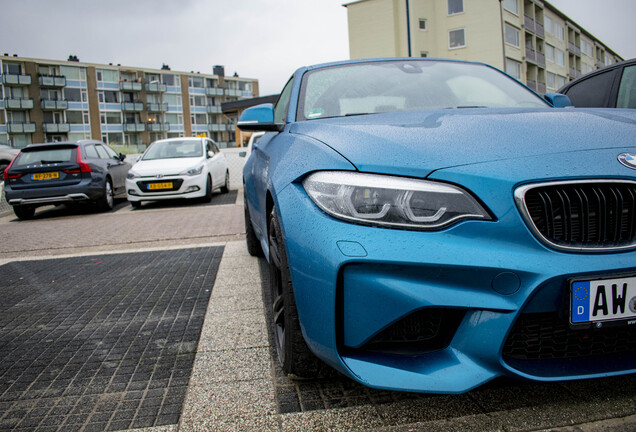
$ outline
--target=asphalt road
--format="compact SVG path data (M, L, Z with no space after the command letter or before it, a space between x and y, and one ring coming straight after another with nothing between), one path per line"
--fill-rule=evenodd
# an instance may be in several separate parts
M23 317L24 325L1 319L0 342L8 346L12 334L10 355L0 350L0 430L126 430L147 426L142 430L161 432L200 430L365 430L402 431L493 430L636 431L636 376L558 383L531 383L500 379L462 395L424 395L373 390L340 376L314 381L293 381L283 375L277 365L266 323L260 285L268 283L265 261L247 256L245 249L241 190L215 195L211 204L178 202L151 204L137 210L120 201L112 213L95 213L89 208L52 207L39 210L32 221L19 221L11 214L0 217L0 292L5 298L3 311ZM51 322L87 322L75 333L63 332L53 338L37 332L50 328L59 331L64 325L45 322L40 310L54 307L66 313L50 315ZM42 361L33 363L40 373L19 362L33 352L37 334L48 344ZM34 297L23 312L16 314L16 308L27 306L21 293L36 286L40 293L49 291L50 302ZM73 347L89 350L95 361L74 362ZM99 342L76 339L87 331L104 336ZM50 294L61 287L77 286L77 291L64 291L66 298ZM33 336L20 339L22 325L34 330ZM174 293L161 310L155 308L168 293ZM148 343L135 351L140 335L148 338ZM77 302L90 291L94 303ZM55 344L68 336L68 347ZM167 363L175 369L168 374L163 366ZM184 304L193 309L183 317ZM109 352L102 352L108 342L113 344ZM75 382L87 383L82 387L72 387ZM69 380L57 379L66 372ZM102 370L113 369L112 377ZM77 362L76 376L71 366Z

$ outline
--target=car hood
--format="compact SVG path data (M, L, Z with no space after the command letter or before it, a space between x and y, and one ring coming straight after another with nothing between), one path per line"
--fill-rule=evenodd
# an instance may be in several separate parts
M131 170L141 176L153 176L160 174L165 176L176 175L188 169L197 167L203 163L203 158L199 157L194 158L175 158L165 159L141 160L135 164Z
M636 110L600 109L486 109L482 108L392 113L299 122L292 125L290 132L313 137L334 149L361 171L417 177L426 177L436 170L459 166L537 157L548 158L552 154L572 153L597 149L633 149L636 144Z

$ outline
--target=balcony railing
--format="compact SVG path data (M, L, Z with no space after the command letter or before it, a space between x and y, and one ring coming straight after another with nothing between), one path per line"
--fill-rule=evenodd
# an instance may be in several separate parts
M206 88L205 91L207 96L221 96L224 94L224 90L221 88Z
M227 96L233 96L238 97L242 96L242 91L234 89L227 89L226 88L225 93Z
M536 61L536 52L533 50L529 48L526 48L525 53L526 60L530 62L535 63Z
M147 105L147 111L150 112L166 112L168 109L168 103L160 103L148 102Z
M213 132L217 132L226 131L227 129L227 125L225 124L209 124L208 126L208 130Z
M537 88L536 90L538 94L544 95L546 91L546 84L541 82L538 82L537 84Z
M25 74L1 74L1 80L2 84L7 85L31 85L32 81L31 75Z
M535 80L527 79L527 86L532 89L532 90L537 91L537 82Z
M122 111L131 112L138 112L143 111L144 107L144 106L143 102L137 102L122 102L121 105L121 109Z
M536 54L536 63L541 67L545 68L546 64L546 61L544 53L538 52Z
M575 69L571 68L569 70L569 75L571 79L575 79L581 76L581 72Z
M159 92L166 92L168 87L164 84L153 82L149 83L148 82L145 86L146 92L150 92L154 93Z
M221 113L222 111L220 106L214 105L208 105L206 109L207 113L213 114L216 113Z
M531 17L525 16L524 17L524 26L526 30L531 32L534 33L535 31L535 22Z
M145 126L147 126L143 123L123 123L123 131L126 132L135 132L135 133L139 132L143 132L146 130Z
M41 104L42 110L66 110L68 107L68 101L66 100L41 99Z
M147 130L150 132L160 132L169 131L170 127L169 123L147 123Z
M579 57L581 56L581 52L579 47L572 43L568 43L568 51Z
M34 104L33 99L29 98L4 98L4 105L5 109L18 110L29 110L33 108Z
M35 133L36 129L36 124L28 122L7 122L7 132L12 134L19 133Z
M66 86L66 76L46 75L42 75L38 77L40 87L62 87Z
M544 26L542 25L537 22L535 22L535 34L543 39L545 36Z
M43 128L45 133L68 133L70 130L70 124L68 123L43 123Z
M141 91L143 87L142 84L143 83L131 81L120 81L120 90L125 91Z

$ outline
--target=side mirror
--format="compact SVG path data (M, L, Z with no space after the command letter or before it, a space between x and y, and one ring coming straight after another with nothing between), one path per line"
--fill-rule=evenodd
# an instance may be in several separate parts
M126 159L126 155L123 153L119 153L118 157L120 161L124 161Z
M545 94L544 98L555 108L559 108L574 107L569 97L566 95L558 93L549 92Z
M215 154L214 153L213 151L207 151L207 158L213 158Z
M283 130L284 125L274 123L274 107L272 103L267 103L248 108L241 115L238 121L237 126L240 130L252 132L257 131L272 131L279 132Z

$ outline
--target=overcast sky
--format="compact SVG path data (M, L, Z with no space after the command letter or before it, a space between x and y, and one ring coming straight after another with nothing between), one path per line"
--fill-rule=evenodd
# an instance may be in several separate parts
M70 54L77 55L82 62L115 64L159 69L164 62L174 70L212 73L213 65L224 65L228 76L236 72L241 76L259 79L261 95L278 93L293 71L299 66L349 58L347 22L346 0L0 0L0 52L35 58L66 60ZM636 57L636 0L550 0L552 4L626 59Z

